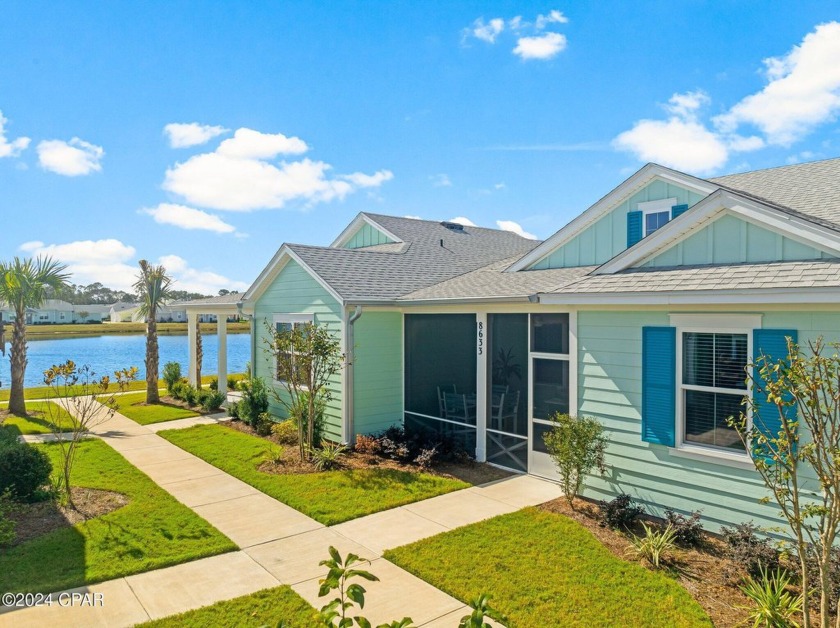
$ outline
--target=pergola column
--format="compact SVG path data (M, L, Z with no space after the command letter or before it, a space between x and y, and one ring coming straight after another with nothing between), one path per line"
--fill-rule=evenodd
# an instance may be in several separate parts
M197 382L196 373L197 351L196 342L197 336L198 316L197 312L187 311L188 333L188 354L189 358L188 371L188 378L191 385L195 387L199 386L201 382Z
M221 312L217 314L218 358L217 372L218 376L218 391L226 396L227 390L227 343L226 339L227 317L225 313Z

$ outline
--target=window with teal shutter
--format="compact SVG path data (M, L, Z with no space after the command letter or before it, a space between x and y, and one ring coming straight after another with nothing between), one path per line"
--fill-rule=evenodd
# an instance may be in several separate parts
M762 355L766 356L773 362L780 360L785 360L789 357L786 338L789 337L797 343L797 330L789 329L756 329L753 333L753 364ZM753 394L755 405L752 420L754 427L769 436L776 437L782 428L781 420L777 405L767 400L766 394L761 390L763 381L760 377L759 368L755 368L753 374L755 381ZM797 415L796 406L787 406L785 410L785 420L790 421L795 420Z
M676 218L686 212L689 208L688 204L679 204L681 205L676 205L671 208L671 219Z
M630 211L627 215L627 247L630 248L643 238L643 211Z
M642 419L641 435L643 441L674 447L675 443L676 356L676 329L672 327L643 327L642 334Z

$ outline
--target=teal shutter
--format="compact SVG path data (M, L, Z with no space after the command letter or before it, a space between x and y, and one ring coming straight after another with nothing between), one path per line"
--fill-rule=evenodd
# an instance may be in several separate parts
M676 218L687 211L689 207L688 204L679 204L681 205L676 205L671 208L671 219Z
M643 211L630 211L627 215L627 248L630 248L643 238Z
M675 447L676 356L676 329L672 327L644 327L642 337L642 441Z
M789 329L754 329L753 334L753 364L757 361L760 356L765 355L774 362L785 360L789 357L786 337L790 337L793 341L797 343L797 330ZM753 415L753 426L768 436L777 436L782 427L777 406L768 400L762 390L763 381L758 374L760 369L756 367L753 374L755 388L753 393L755 404ZM785 407L785 420L790 421L796 420L797 412L795 406Z

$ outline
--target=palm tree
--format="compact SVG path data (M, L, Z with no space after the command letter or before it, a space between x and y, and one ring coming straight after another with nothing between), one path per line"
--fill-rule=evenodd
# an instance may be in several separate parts
M66 267L48 257L39 257L35 260L15 258L11 263L0 262L0 299L8 303L15 313L11 344L11 386L8 410L13 414L25 415L24 386L25 370L27 365L26 326L26 308L38 308L44 303L49 289L57 291L67 286L68 274L64 273Z
M166 273L166 269L161 265L155 266L144 260L139 260L140 273L134 287L140 298L139 314L146 318L146 354L145 363L147 390L146 397L146 404L159 402L158 377L159 355L157 332L157 311L171 295L171 286L172 280Z

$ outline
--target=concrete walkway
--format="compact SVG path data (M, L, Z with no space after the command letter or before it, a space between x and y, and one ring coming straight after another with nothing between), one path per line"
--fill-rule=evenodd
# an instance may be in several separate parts
M179 448L154 432L219 420L205 416L145 426L117 414L91 431L163 488L218 529L240 547L238 551L84 587L72 592L102 593L102 606L46 607L0 611L0 626L125 626L178 613L286 583L318 609L330 598L317 598L318 581L327 571L317 563L327 557L330 544L344 555L350 551L371 560L369 568L381 581L364 584L368 591L364 613L374 624L410 616L418 626L453 627L468 610L464 604L382 558L383 551L455 528L560 497L557 485L529 476L517 476L487 485L474 487L327 527Z

